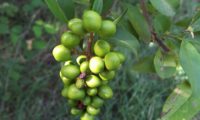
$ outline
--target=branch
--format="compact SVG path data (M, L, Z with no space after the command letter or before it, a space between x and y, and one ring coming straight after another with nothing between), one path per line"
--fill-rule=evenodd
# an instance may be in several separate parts
M94 33L92 32L91 31L90 36L87 42L86 54L88 61L92 56L92 44L94 37Z
M148 13L147 10L145 3L145 1L144 0L140 0L140 5L143 12L143 15L145 18L149 27L148 26L150 33L151 31L151 36L152 40L157 42L157 43L165 52L169 52L170 50L163 42L157 35L157 33L155 31L151 21Z

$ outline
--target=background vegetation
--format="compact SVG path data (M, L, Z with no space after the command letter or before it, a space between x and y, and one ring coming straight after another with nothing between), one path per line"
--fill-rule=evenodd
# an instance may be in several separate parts
M62 97L60 93L63 86L59 77L58 73L60 66L53 58L51 54L52 48L59 43L60 35L66 30L66 26L61 23L51 14L43 0L1 0L0 5L0 120L70 120L77 119L69 114L68 107L66 103L66 99ZM127 59L115 79L111 82L115 93L113 98L106 102L105 106L97 119L102 120L154 120L162 116L162 107L167 97L173 90L176 84L180 82L180 77L186 77L184 76L174 76L168 79L161 79L158 75L151 73L140 74L135 72L132 68L135 64L138 58L129 51L118 48L126 54ZM141 45L140 52L141 56L145 56L153 53L156 49L150 49L145 45ZM193 7L195 4L190 4L190 0L184 0L186 8ZM135 4L137 0L123 0L131 3L129 4ZM113 8L116 12L117 15L117 1ZM198 115L197 117L193 119L198 119ZM176 16L180 18L182 16Z

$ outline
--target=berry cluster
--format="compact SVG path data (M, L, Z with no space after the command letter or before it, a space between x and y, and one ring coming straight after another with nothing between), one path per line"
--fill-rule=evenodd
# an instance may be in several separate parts
M60 71L60 76L64 84L64 87L62 91L62 96L68 98L68 103L71 107L71 114L76 115L80 115L82 120L93 120L95 115L96 115L100 112L100 108L103 104L105 99L109 99L113 96L113 92L111 88L108 83L108 82L114 78L116 70L119 68L125 59L124 55L118 52L111 51L111 47L109 43L105 40L114 35L116 31L116 25L112 21L108 20L103 20L99 14L91 10L89 10L84 12L82 19L74 18L68 22L68 28L71 30L64 33L61 38L61 44L56 46L53 50L53 55L56 60L60 62L65 62ZM91 56L85 55L79 55L73 62L70 50L80 44L81 40L89 33L94 34L102 39L97 39L92 47L92 51L95 55Z

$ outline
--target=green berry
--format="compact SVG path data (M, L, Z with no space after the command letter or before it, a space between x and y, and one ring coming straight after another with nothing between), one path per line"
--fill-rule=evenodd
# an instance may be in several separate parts
M83 88L85 84L84 80L79 78L78 77L75 84L77 88Z
M79 67L75 65L66 65L68 66L63 66L61 70L62 75L67 78L70 79L75 79L80 73Z
M102 57L104 57L109 51L110 53L110 48L111 48L109 43L107 41L103 40L100 40L96 41L96 42L94 46L94 52L97 56Z
M99 72L99 76L102 80L107 81L108 80L112 80L113 79L115 75L115 71L104 71L100 73Z
M85 11L83 15L83 25L85 29L89 32L96 32L100 29L102 21L102 19L100 15L96 12L91 10L87 10L89 11Z
M89 62L87 61L85 61L81 63L80 67L80 71L83 73L88 71L89 69Z
M77 108L73 107L73 109L72 107L70 113L73 115L80 115L82 112L83 111Z
M71 59L71 57L70 50L64 46L62 45L57 45L53 50L53 52L52 53L56 61L66 61L70 59Z
M98 77L94 75L91 75L86 78L86 83L88 87L93 88L100 86L101 82L101 81Z
M97 74L104 70L104 63L103 59L102 59L99 57L92 57L89 62L89 67L91 71L92 72L96 74Z
M97 88L88 88L87 90L87 94L90 96L95 96L96 95L98 91L97 92Z
M87 106L88 105L91 103L91 98L88 96L86 96L83 101L83 104Z
M87 59L86 55L79 55L76 60L76 61L78 64L79 65L83 62L87 60Z
M91 105L96 108L100 108L104 103L104 100L97 96L93 97L92 100Z
M63 33L63 35L61 37L61 43L66 47L70 49L73 48L79 44L81 40L79 36L76 35L71 32L67 32Z
M106 55L104 59L106 68L109 70L115 70L119 68L120 67L120 63L121 63L120 59L116 53L114 52L110 52L107 54Z
M87 106L87 112L92 115L96 115L99 114L100 110L100 108L95 108L92 106Z
M72 80L69 79L63 76L61 72L60 73L60 77L62 81L65 85L69 85Z
M86 113L81 116L80 120L94 120L94 116L89 114L90 113Z
M73 85L70 85L67 92L67 96L69 99L76 100L82 100L85 96L85 91L82 89L77 88L75 84L71 84Z
M103 85L99 87L98 94L101 98L106 99L112 98L113 94L113 92L111 88L107 85Z
M70 28L72 32L78 35L83 35L85 33L85 29L84 31L82 20L77 18L73 18L75 19L71 19L68 23L68 27Z
M102 24L100 29L98 33L101 37L109 37L113 36L116 32L116 26L112 21L108 20L104 20L103 22L102 20Z

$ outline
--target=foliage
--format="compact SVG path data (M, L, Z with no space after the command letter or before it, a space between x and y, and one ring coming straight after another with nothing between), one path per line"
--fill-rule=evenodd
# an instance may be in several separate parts
M114 47L114 49L119 50L127 56L125 64L123 65L116 78L112 81L111 85L115 93L114 98L108 102L102 110L102 114L99 115L99 119L112 120L110 119L120 120L125 119L129 120L134 119L146 120L147 119L154 120L159 118L164 120L191 119L200 119L196 116L199 112L199 73L199 57L200 47L199 47L200 4L194 0L150 0L145 3L150 21L145 17L139 0L100 0L68 0L63 2L63 0L45 0L45 2L52 1L47 5L41 0L18 1L4 0L0 4L0 100L0 120L15 119L31 119L35 120L40 119L78 119L69 115L69 109L66 104L66 100L61 97L60 93L62 86L57 73L59 66L52 58L51 51L53 46L58 43L59 39L58 35L66 30L66 22L73 17L80 17L85 9L92 9L93 4L97 4L95 8L105 18L114 20L119 18L119 16L123 16L117 23L118 29L117 34L109 41ZM55 20L47 8L48 5L60 21ZM158 39L169 49L169 52L164 50ZM98 6L98 2L103 2L103 6ZM152 34L152 30L156 33L156 37ZM169 94L174 89L170 96Z

